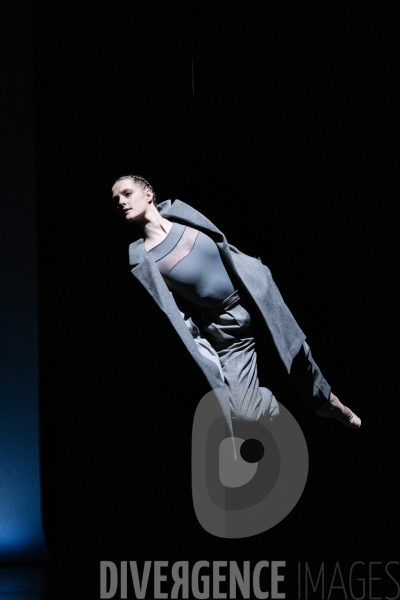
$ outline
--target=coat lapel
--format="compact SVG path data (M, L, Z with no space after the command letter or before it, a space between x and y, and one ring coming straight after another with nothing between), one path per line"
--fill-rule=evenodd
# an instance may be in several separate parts
M154 261L150 257L144 247L143 239L141 239L130 246L129 252L130 264L135 266L131 271L134 276L144 285L163 312L169 316L174 312L173 309L175 303Z

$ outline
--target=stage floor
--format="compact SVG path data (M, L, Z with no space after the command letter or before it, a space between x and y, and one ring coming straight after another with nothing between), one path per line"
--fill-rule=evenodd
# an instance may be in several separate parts
M48 567L45 563L38 565L0 565L0 600L45 600L46 582Z

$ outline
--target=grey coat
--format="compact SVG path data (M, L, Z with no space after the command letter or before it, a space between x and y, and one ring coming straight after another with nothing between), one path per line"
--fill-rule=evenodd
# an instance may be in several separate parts
M215 225L199 212L180 200L172 201L168 200L159 204L157 208L163 217L199 229L208 235L216 242L227 269L233 273L256 305L264 323L272 337L273 342L286 369L289 374L293 358L300 349L306 337L285 304L268 268L258 259L246 255L228 243L225 236ZM129 246L129 261L132 268L131 272L143 285L161 309L167 316L181 339L204 374L211 388L222 390L216 394L231 434L232 426L228 395L223 392L223 375L220 369L218 358L215 351L201 333L190 317L179 309L173 295L168 288L154 261L145 249L143 239L139 239Z

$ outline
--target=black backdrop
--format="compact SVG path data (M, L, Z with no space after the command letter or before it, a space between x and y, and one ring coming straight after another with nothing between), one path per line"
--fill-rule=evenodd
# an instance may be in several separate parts
M396 133L394 15L356 4L225 4L133 2L89 6L72 2L52 5L38 1L35 10L35 94L38 196L41 440L44 529L52 558L93 560L94 569L89 578L98 594L98 560L287 560L290 586L296 587L296 562L324 562L332 572L336 560L347 570L354 561L398 560L396 475L399 464L397 441L398 410L395 353L395 221L396 165L393 144ZM160 199L179 198L206 214L242 252L262 257L307 337L316 359L334 390L363 420L362 430L355 432L307 412L292 395L285 402L300 423L310 448L310 474L304 494L293 512L272 530L253 538L232 541L212 537L200 528L192 509L190 481L190 437L194 409L208 387L168 322L130 274L126 248L138 233L117 218L110 191L114 178L133 171L152 181ZM387 593L394 596L396 589L389 581Z

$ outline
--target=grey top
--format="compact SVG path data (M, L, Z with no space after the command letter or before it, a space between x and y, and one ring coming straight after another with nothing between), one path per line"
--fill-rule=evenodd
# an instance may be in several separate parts
M221 259L219 250L215 242L207 235L199 231L176 222L175 222L164 240L148 252L156 263L161 273L170 285L172 290L193 304L205 308L217 307L230 295L235 291L233 285Z

